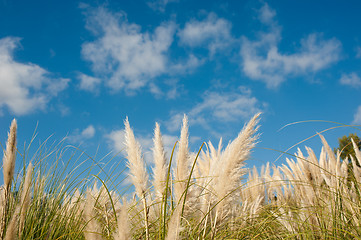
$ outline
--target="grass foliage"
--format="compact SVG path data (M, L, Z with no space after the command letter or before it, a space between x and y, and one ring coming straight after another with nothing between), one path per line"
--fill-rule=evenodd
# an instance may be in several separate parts
M316 156L312 149L306 147L305 153L299 150L292 159L286 159L287 163L280 166L272 166L268 164L259 170L246 168L245 163L258 140L258 126L259 114L256 114L244 127L236 138L224 148L221 140L216 148L211 142L203 143L198 153L191 153L188 148L188 119L184 117L179 141L174 146L169 159L166 158L160 127L157 123L154 131L153 148L154 166L151 173L147 170L140 145L135 137L127 118L125 122L125 152L129 176L135 190L133 195L126 189L121 189L123 171L117 170L117 166L109 167L110 171L104 171L104 166L96 162L84 153L74 147L64 146L63 142L52 145L45 142L30 157L30 144L22 153L17 149L16 136L16 120L12 122L7 142L4 146L3 166L4 184L0 190L0 239L9 239L148 239L309 239L361 239L361 153L354 141L353 144L356 155L342 160L340 151L335 154L322 135L319 136L323 144L320 155ZM15 161L22 160L23 168L16 176L14 172ZM99 173L93 175L94 169L100 169Z

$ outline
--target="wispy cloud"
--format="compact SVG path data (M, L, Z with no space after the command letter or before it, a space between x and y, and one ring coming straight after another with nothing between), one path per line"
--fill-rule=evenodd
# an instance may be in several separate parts
M205 63L206 59L197 57L193 54L189 54L188 59L187 59L184 61L178 63L174 63L174 64L170 66L170 73L171 75L184 74L190 73Z
M268 4L266 3L260 8L259 12L259 16L258 17L260 21L264 24L271 25L275 24L275 20L274 19L276 15L276 11L274 9L270 8Z
M210 124L215 122L223 124L229 122L233 122L241 120L246 120L256 113L262 111L265 105L259 101L256 97L252 96L252 93L250 89L245 87L241 87L235 91L207 91L203 93L202 100L198 103L196 103L194 107L186 112L189 118L190 125L199 125L206 129L210 128ZM177 113L173 112L171 118L166 124L168 131L174 131L179 129L183 115L183 113Z
M361 86L361 79L358 75L357 73L353 72L349 74L342 74L341 78L340 79L340 83L343 85L347 85L356 88L360 88Z
M258 40L252 41L245 37L242 38L242 42L240 54L242 58L242 69L246 76L252 79L265 82L269 88L276 88L288 78L300 75L305 75L311 72L317 72L328 67L333 63L337 62L341 57L341 45L340 41L334 38L330 39L323 39L322 34L314 33L309 35L300 41L300 46L299 50L291 54L281 53L278 48L278 45L281 40L281 28L275 20L276 12L270 8L266 3L259 11L259 20L269 27L269 32L260 32Z
M352 124L361 124L361 107L360 105L357 109L355 115L354 113L354 118Z
M93 125L89 125L89 126L82 130L76 129L72 134L67 137L68 141L74 144L81 144L95 136L96 130L94 126Z
M110 144L111 148L115 150L117 152L115 153L122 152L125 150L125 139L124 130L113 130L108 134L104 137L110 141Z
M255 97L251 96L251 93L249 89L241 89L236 92L226 92L222 93L218 92L212 92L212 91L204 93L203 97L203 101L195 106L190 112L192 116L197 116L197 118L204 118L210 114L215 120L228 122L235 121L238 119L245 119L253 115L260 110L258 101Z
M154 10L162 12L164 12L166 7L169 3L176 2L180 1L178 0L154 0L152 1L148 1L148 6Z
M81 73L78 74L78 78L80 81L79 87L82 91L83 90L96 93L96 91L97 93L99 88L98 88L101 83L101 79L99 78L94 77Z
M13 55L15 50L20 44L20 38L11 37L8 37L0 39L0 111L5 106L12 112L17 115L22 115L31 113L36 110L45 110L50 100L58 95L58 93L67 88L70 79L62 78L52 78L50 73L36 64L30 63L22 63L15 61Z
M184 89L184 85L180 83L178 79L175 78L173 79L164 80L164 85L163 83L162 89L158 86L152 83L149 84L149 88L151 93L157 98L164 98L168 100L171 99L176 99L185 94L186 90Z
M166 84L170 86L170 88L167 92L166 95L167 99L175 99L181 96L185 92L184 85L180 84L178 79L171 79L167 81L166 80Z
M356 50L356 58L361 58L361 47L357 47Z
M211 55L215 54L216 52L225 48L229 46L234 40L231 34L232 23L227 20L219 17L214 13L209 13L206 19L201 21L197 20L192 20L186 23L184 28L178 34L181 44L186 45L192 47L202 47L206 46L209 50Z
M136 24L128 22L125 13L119 13L113 14L102 7L94 9L86 8L87 22L87 28L95 34L96 38L94 42L87 42L82 45L82 54L83 58L91 62L93 72L99 76L103 76L106 80L106 85L113 90L124 90L130 92L135 91L146 86L156 77L167 72L168 61L167 52L173 41L176 25L172 22L166 22L155 28L154 32L142 32L141 27Z

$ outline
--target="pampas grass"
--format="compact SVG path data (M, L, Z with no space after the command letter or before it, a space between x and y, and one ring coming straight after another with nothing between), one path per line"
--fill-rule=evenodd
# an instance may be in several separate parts
M31 163L29 163L25 177L21 194L20 205L20 218L19 229L23 229L24 226L27 213L30 204L31 198L31 185L32 177L33 167Z
M6 191L10 191L11 183L11 182L13 178L15 165L16 149L16 141L17 127L17 123L15 119L11 122L10 131L8 135L8 139L6 145L6 149L4 153L3 162L3 168L4 184Z
M13 240L17 239L17 226L18 214L16 211L15 213L12 217L10 221L10 222L7 227L5 236L4 240Z
M178 240L181 229L181 211L182 207L179 203L174 209L172 214L169 220L168 225L168 230L167 234L165 238L167 240Z
M114 240L126 240L130 239L131 235L130 234L130 228L129 223L128 210L127 201L124 197L123 199L123 204L119 207L120 213L118 219L117 227L117 231L114 236Z
M84 213L84 219L86 224L84 233L85 237L86 240L94 240L101 239L101 232L99 226L97 217L95 211L95 205L97 204L98 194L99 194L97 190L96 186L95 184L92 191L89 187L86 192L86 196L83 215Z
M180 137L178 151L176 157L176 168L174 172L174 178L175 182L174 185L174 189L175 203L180 204L182 197L186 197L184 195L186 188L186 181L188 177L191 163L190 160L189 156L188 141L188 119L186 115L184 115L182 127Z
M2 211L1 213L2 215L0 224L1 228L0 238L4 236L5 227L7 219L8 219L6 215L9 207L10 195L11 189L11 185L13 178L15 165L16 151L16 143L17 127L17 123L15 119L11 123L9 134L8 132L8 138L6 143L6 147L3 158L3 168L4 186L3 188L5 192L2 204ZM14 224L10 225L13 226Z
M217 181L214 181L214 188L217 196L218 203L216 207L216 212L215 223L218 217L221 219L230 215L232 210L231 208L232 202L239 200L236 189L241 185L241 178L245 173L244 165L246 160L248 159L251 151L255 145L257 138L256 134L258 127L258 122L259 114L256 114L242 130L234 141L228 145L222 154L217 165L220 170Z
M146 239L149 240L148 217L148 209L146 197L146 194L148 186L148 177L143 157L141 151L140 143L135 140L134 134L131 128L129 123L128 118L124 121L125 129L125 140L126 150L128 162L128 166L130 170L130 176L136 190L136 193L143 203L144 221L146 232Z
M167 175L167 169L168 169L166 157L163 142L162 136L160 131L160 127L158 123L156 123L156 128L155 126L154 132L153 145L154 143L153 152L154 165L153 172L153 181L155 200L157 202L161 201L163 197L166 185Z
M147 239L285 239L361 239L361 203L361 153L356 144L352 142L356 155L345 159L340 159L340 152L334 153L324 137L319 135L322 145L319 156L311 148L299 149L279 167L268 163L260 169L253 168L249 169L245 165L258 140L258 124L260 115L256 114L243 128L235 139L223 149L222 138L216 147L210 142L201 146L197 155L189 151L188 140L188 118L184 116L179 140L176 144L168 163L159 125L155 125L152 150L154 163L153 174L149 176L141 147L135 136L127 118L124 122L125 153L130 182L134 185L134 193L129 189L122 189L119 184L125 179L119 180L117 172L121 173L125 170L114 169L119 163L112 164L111 175L106 169L107 163L101 163L76 148L59 143L51 144L50 148L44 142L32 156L28 156L26 150L22 155L16 149L16 120L12 122L3 158L4 184L0 189L1 229L1 239L102 239L106 240ZM16 155L20 156L23 163L22 170L15 176L14 169ZM176 163L172 167L173 156ZM101 182L101 186L97 188L97 182ZM116 158L109 161L120 161Z

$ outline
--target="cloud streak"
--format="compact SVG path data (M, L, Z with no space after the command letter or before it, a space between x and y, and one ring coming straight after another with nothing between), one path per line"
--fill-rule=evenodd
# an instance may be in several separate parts
M101 83L101 79L99 78L94 77L81 73L79 73L78 76L79 81L80 81L79 87L82 91L83 90L91 92L98 92L98 88Z
M90 125L81 131L78 129L75 130L74 133L73 133L67 137L68 141L74 144L79 144L83 143L87 140L92 139L95 135L96 134L96 130L94 126L92 125Z
M96 37L95 41L83 43L82 48L82 55L85 60L91 62L93 72L98 76L103 76L108 87L115 91L124 90L129 92L133 92L146 86L155 78L167 72L168 61L167 52L173 41L173 37L176 27L173 22L166 22L155 28L154 32L142 32L140 26L136 24L128 22L124 13L113 14L101 7L96 9L87 9L87 29L94 33Z
M13 113L17 115L23 115L31 113L37 110L45 110L50 100L58 95L58 93L62 91L68 87L68 83L71 79L63 78L52 78L50 73L36 64L30 63L21 63L14 60L14 51L20 44L20 38L10 37L7 37L0 39L0 112L5 106Z
M361 80L357 73L353 72L349 74L342 74L341 78L340 79L340 83L343 85L347 85L356 88L360 88L361 86Z
M353 124L361 124L361 106L359 106L356 111L354 115L354 117L352 123Z
M147 1L149 2L147 3L149 7L156 11L164 12L166 7L169 3L176 2L180 1L178 0L155 0L151 1Z
M206 129L210 128L209 124L213 122L222 123L236 122L236 121L248 119L256 113L262 111L264 104L259 101L256 97L252 96L251 90L245 87L240 87L235 91L229 91L225 92L217 91L207 91L203 93L202 100L194 105L194 107L186 111L191 125L199 125ZM168 131L174 131L180 128L180 125L183 114L181 113L173 113L171 118L166 124Z
M209 13L206 19L200 21L196 20L192 20L186 23L184 28L178 34L181 44L186 46L195 47L202 47L206 46L209 50L211 56L215 54L218 51L224 49L229 46L234 40L231 34L232 23L227 20L219 17L214 13Z
M259 20L264 24L268 26L270 30L269 32L260 32L258 40L250 40L243 36L240 54L242 61L241 67L245 75L253 80L262 81L270 88L276 88L288 78L317 72L328 67L332 64L340 60L341 56L341 45L340 41L334 38L330 39L323 39L322 34L314 33L309 35L305 38L301 39L299 50L291 54L287 54L280 52L278 45L281 40L281 28L274 19L277 14L266 4L259 10Z

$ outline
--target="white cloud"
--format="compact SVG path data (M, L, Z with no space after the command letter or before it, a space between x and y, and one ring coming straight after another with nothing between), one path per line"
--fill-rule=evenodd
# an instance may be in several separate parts
M194 20L190 21L186 23L184 29L179 32L178 35L180 39L180 43L192 47L207 46L212 56L216 51L223 49L231 44L234 40L231 34L231 30L232 24L228 21L222 18L218 18L216 14L210 12L206 19L202 21Z
M261 111L259 101L255 97L251 96L251 90L246 88L241 88L240 91L234 92L226 92L222 93L213 91L205 92L203 96L203 101L197 104L192 109L189 114L193 120L202 124L210 120L214 120L220 122L231 122L236 121L240 119L246 119L250 117L256 113Z
M261 8L259 17L260 21L269 25L270 31L267 33L263 32L259 33L259 40L252 41L243 36L240 54L242 58L242 69L246 76L252 79L265 82L269 88L273 88L277 87L288 78L309 73L310 72L316 72L326 68L340 59L341 43L335 38L324 40L321 34L311 34L300 41L300 47L297 52L290 54L281 53L278 48L278 45L281 40L281 28L273 19L276 13L266 5Z
M57 108L62 116L66 116L70 114L71 112L71 111L69 107L64 105L65 104L59 103L57 107Z
M178 83L178 79L171 79L166 82L170 87L166 94L167 99L175 99L179 97L185 92L184 87L183 85Z
M190 54L185 62L176 63L170 66L171 74L177 74L181 73L183 74L192 72L194 70L205 63L206 59L202 58L199 58L192 54Z
M150 83L149 85L149 89L152 94L156 97L158 98L162 97L164 93L163 92L158 86L153 83Z
M361 47L357 47L356 50L356 58L361 58Z
M236 91L227 92L213 91L206 91L202 97L202 101L198 103L191 109L187 113L190 124L198 124L205 128L209 128L209 123L216 121L222 123L239 121L240 119L244 120L249 118L258 112L262 111L263 105L258 99L253 96L251 90L245 87L241 87ZM167 129L172 132L180 128L182 117L183 119L183 114L179 113L173 113L171 118L166 124Z
M97 90L101 82L101 79L95 77L89 76L85 74L81 73L78 74L78 80L79 78L80 82L79 88L86 91L93 92L97 92Z
M245 119L259 111L260 111L256 105L258 104L258 100L254 97L247 94L239 93L231 93L221 94L217 92L207 92L204 96L202 102L194 107L190 113L194 116L198 116L203 114L206 112L211 112L211 116L220 121L234 121L240 118Z
M113 130L110 134L106 135L106 138L110 140L111 146L111 148L115 149L116 152L123 152L125 149L124 141L125 142L124 130Z
M354 113L354 118L352 123L355 124L361 124L361 106L359 106L355 114Z
M92 63L92 69L95 74L106 78L106 85L115 91L123 89L132 92L148 85L154 78L167 72L169 61L167 55L167 51L172 43L176 25L172 22L163 23L155 29L153 33L146 32L142 32L140 25L129 23L126 18L124 13L112 14L102 7L87 12L87 28L94 33L97 37L95 41L82 44L82 56Z
M66 138L70 141L69 142L76 144L80 144L89 139L93 138L96 132L96 131L93 125L90 125L81 131L78 129L75 130L73 134L70 135Z
M168 131L173 132L174 132L180 129L182 122L183 116L184 118L184 113L180 113L172 112L171 115L170 119L165 123L165 125Z
M178 2L178 0L152 0L154 1L150 1L147 3L149 7L153 9L154 10L160 11L163 12L165 11L166 5L168 5L170 3L174 2Z
M92 138L95 134L95 129L93 125L89 125L86 129L84 129L81 133L82 136L87 139Z
M179 139L179 137L174 135L169 135L165 134L167 135L163 135L163 140L165 148L165 150L167 153L169 157L170 157L170 156L172 152L172 150L175 144Z
M18 47L20 42L20 38L8 37L0 39L0 108L7 107L12 112L17 115L21 115L28 114L36 110L45 110L50 100L55 97L68 86L69 79L61 78L51 78L49 72L37 65L32 63L24 63L16 62L13 58L13 53L16 47Z
M342 74L341 78L340 79L340 83L343 85L348 85L355 88L360 88L361 86L361 80L359 76L354 72L353 72L349 74Z
M181 84L179 84L177 79L171 79L167 80L164 80L165 85L161 87L163 88L162 89L158 86L152 83L149 84L149 89L152 94L157 98L161 98L164 97L167 99L175 99L181 96L184 92L184 86Z
M258 16L260 21L265 24L273 24L274 22L274 18L276 15L276 11L270 8L268 4L266 2L261 8L259 11L259 16Z
M175 86L167 92L167 99L174 99L178 98L180 94L178 89L177 86Z

